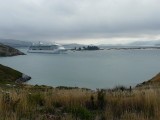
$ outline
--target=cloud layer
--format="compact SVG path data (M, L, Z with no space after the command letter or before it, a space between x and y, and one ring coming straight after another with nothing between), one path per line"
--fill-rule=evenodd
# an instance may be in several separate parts
M75 42L80 42L78 41L87 42L106 43L127 42L137 40L143 40L160 39L160 18L159 14L160 8L160 0L66 0L13 0L0 0L0 38L8 38L24 40L37 41L45 40L47 41L54 40L52 41Z

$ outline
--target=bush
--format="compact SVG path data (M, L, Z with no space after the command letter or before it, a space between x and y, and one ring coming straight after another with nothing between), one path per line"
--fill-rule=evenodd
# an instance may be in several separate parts
M88 110L84 107L78 106L74 106L76 107L72 107L68 110L72 113L73 117L75 117L75 119L79 119L78 118L82 120L91 120L93 118L93 114Z
M98 108L102 110L105 109L106 104L105 99L105 91L103 90L98 90L97 101Z
M33 105L38 105L43 106L44 105L44 101L45 101L43 96L41 95L43 94L37 93L35 94L29 94L28 97L28 102Z

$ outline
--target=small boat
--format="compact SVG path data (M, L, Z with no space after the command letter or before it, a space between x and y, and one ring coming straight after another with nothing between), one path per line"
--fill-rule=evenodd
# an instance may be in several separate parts
M44 44L40 42L38 44L34 44L31 46L29 48L27 52L32 53L47 53L56 54L65 53L67 50L61 45L56 43L52 44Z

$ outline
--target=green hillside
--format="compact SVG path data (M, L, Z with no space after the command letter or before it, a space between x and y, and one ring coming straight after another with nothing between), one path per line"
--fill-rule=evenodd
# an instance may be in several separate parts
M1 84L3 82L15 82L18 78L22 77L22 73L18 71L8 67L4 66L0 64L0 80Z
M0 43L0 57L10 56L23 55L25 54L20 51L16 49L6 45L4 45Z

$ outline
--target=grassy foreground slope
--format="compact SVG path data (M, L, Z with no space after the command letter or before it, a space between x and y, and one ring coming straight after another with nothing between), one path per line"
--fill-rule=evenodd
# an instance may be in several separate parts
M0 115L2 120L15 120L19 119L32 120L159 120L160 110L160 90L158 89L134 90L130 91L124 90L125 91L118 90L114 91L114 89L110 91L103 90L95 91L86 90L80 89L61 89L44 86L37 86L39 85L31 86L26 85L22 86L18 86L5 89L0 88L1 93L0 94Z
M154 88L159 88L160 86L160 73L158 73L158 74L154 76L154 77L147 81L144 81L144 82L137 85L136 87L139 88L151 88L149 87Z

